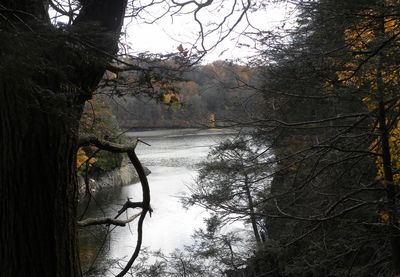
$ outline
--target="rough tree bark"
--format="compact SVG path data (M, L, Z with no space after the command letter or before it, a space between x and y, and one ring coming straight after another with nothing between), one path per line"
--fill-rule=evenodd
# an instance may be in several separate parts
M78 135L78 124L84 104L99 81L106 65L87 58L92 51L96 56L102 53L115 54L126 5L126 0L81 0L82 8L75 25L63 32L52 27L48 19L45 1L23 0L5 0L0 6L0 99L0 276L81 276L76 237L76 155ZM86 34L83 30L92 30Z

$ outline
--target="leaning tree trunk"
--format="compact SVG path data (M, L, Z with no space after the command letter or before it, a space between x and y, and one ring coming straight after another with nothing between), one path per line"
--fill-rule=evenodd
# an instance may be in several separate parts
M69 30L57 30L50 25L45 10L46 1L28 0L5 0L0 7L0 260L0 276L63 276L68 277L81 276L77 245L76 226L76 157L78 134L78 125L84 103L90 97L93 90L99 81L110 56L117 51L117 44L126 6L126 0L90 0L82 1L83 6L74 26Z

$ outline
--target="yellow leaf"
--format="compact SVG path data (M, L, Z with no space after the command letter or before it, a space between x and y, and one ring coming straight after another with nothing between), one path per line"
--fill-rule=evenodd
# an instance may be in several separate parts
M89 158L86 154L82 147L78 149L77 156L77 168L80 168L83 164L87 162L90 165L94 164L97 160L95 157L91 157L89 160Z

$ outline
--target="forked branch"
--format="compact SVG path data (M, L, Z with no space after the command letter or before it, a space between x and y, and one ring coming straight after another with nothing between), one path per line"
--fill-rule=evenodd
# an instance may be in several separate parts
M127 273L138 256L141 248L143 232L143 222L148 211L151 215L152 210L150 204L150 193L149 184L143 167L135 152L135 148L140 140L136 138L133 143L126 145L114 143L97 137L93 135L83 135L78 142L79 147L93 145L100 149L116 153L127 153L127 154L139 177L142 189L142 202L132 202L128 199L114 219L108 218L86 219L77 224L86 225L103 224L112 224L116 225L130 222L140 215L138 222L138 229L137 231L138 235L135 250L125 267L117 276L119 277L123 276ZM120 215L129 208L137 208L135 207L142 208L141 213L133 216L125 220L116 220Z

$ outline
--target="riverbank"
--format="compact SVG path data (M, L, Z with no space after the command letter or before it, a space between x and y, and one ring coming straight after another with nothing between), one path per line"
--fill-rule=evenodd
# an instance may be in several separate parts
M152 217L146 217L143 227L143 237L142 246L152 250L160 249L167 254L172 252L177 248L181 249L186 245L191 245L193 241L192 236L195 229L204 228L204 219L209 214L199 207L183 208L179 198L183 195L189 193L188 186L196 180L198 164L205 160L210 150L220 142L237 134L236 130L218 129L164 129L160 130L137 131L125 134L129 137L139 137L148 144L139 143L135 151L143 165L147 166L152 172L148 177L151 195ZM103 276L112 277L120 271L117 264L112 265L113 261L122 261L131 256L136 244L136 224L132 222L131 226L112 228L93 226L89 229L84 227L80 233L80 249L84 267L89 266L97 256L94 268L100 271L94 271L87 276ZM142 202L142 190L139 184L116 187L112 189L103 189L96 194L95 201L91 201L86 213L86 217L114 217L128 198L134 202ZM124 217L133 215L137 210L130 210Z
M136 183L140 181L137 173L133 165L132 165L127 157L124 157L122 161L121 166L110 171L94 176L89 176L89 189L92 195L103 189L108 189L112 188L125 186ZM79 200L85 195L86 190L86 186L84 176L78 176L78 182ZM147 177L151 172L147 167L143 166Z

